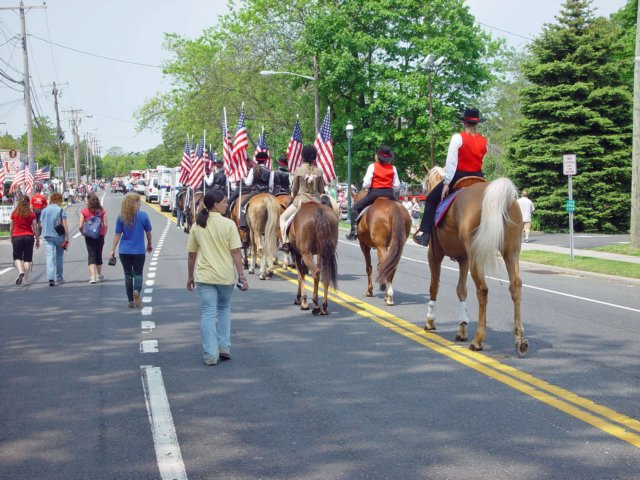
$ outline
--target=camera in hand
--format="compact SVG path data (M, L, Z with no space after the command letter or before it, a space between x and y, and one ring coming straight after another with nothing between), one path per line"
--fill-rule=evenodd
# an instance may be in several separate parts
M114 256L112 257L110 257L108 261L108 265L113 266L117 265L116 264L116 257Z

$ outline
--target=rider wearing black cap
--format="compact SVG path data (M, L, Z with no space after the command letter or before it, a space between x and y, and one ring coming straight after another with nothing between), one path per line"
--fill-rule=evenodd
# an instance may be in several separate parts
M277 161L278 169L273 172L273 195L290 194L291 190L290 185L290 174L288 170L288 161L285 155L279 157Z
M376 152L375 162L369 165L363 181L363 188L369 189L369 193L352 207L351 220L351 229L346 238L354 241L357 237L356 228L358 215L364 208L370 205L379 197L385 197L395 201L394 191L398 191L400 187L400 182L396 167L392 165L394 154L388 146L382 146Z

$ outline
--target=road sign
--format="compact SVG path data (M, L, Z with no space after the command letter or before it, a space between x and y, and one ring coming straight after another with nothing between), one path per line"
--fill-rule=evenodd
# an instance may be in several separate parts
M569 199L570 200L566 200L566 212L575 212L576 207L575 200Z
M563 175L577 175L577 162L575 154L567 154L563 156Z

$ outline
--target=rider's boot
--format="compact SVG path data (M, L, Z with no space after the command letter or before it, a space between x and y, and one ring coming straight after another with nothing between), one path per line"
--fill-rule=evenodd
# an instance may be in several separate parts
M357 239L357 218L358 214L356 210L352 210L351 221L351 225L350 232L345 236L349 240L353 240Z

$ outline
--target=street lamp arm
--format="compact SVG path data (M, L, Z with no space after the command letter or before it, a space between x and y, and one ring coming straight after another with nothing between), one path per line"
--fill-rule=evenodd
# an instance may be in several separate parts
M264 71L260 71L260 74L264 76L273 75L290 75L299 77L310 80L315 81L314 77L299 74L291 72L281 71L262 70Z

